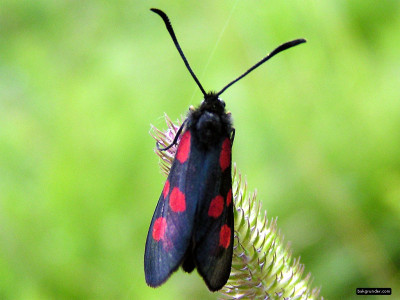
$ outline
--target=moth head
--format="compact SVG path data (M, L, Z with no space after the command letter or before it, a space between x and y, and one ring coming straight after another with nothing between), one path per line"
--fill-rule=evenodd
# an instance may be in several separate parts
M200 106L200 109L203 110L219 114L222 114L225 110L225 102L216 94L212 92L206 94L205 97Z

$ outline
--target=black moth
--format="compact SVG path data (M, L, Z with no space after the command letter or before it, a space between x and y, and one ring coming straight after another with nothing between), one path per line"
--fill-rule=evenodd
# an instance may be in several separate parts
M205 97L198 109L190 108L187 118L179 129L171 145L161 150L166 150L178 142L179 135L181 136L176 155L153 216L148 233L145 250L144 263L146 281L149 286L156 287L165 282L173 272L181 266L185 272L192 272L196 267L210 291L217 291L225 285L230 275L232 261L234 230L234 224L232 194L231 159L231 152L235 131L232 125L230 113L225 111L225 103L219 97L226 89L272 57L281 51L305 42L305 39L297 39L281 45L239 77L228 84L217 93L212 92L206 93L190 66L183 53L177 40L167 15L159 9L150 9L162 18L171 37L185 64Z

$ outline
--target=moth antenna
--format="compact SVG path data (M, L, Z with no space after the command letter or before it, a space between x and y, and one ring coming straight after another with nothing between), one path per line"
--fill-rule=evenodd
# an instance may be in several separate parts
M175 34L172 27L171 23L168 17L163 11L158 9L152 8L150 10L157 14L162 18L169 33L177 49L187 68L195 81L199 87L204 96L207 94L196 76L190 66L179 44Z
M217 96L221 95L223 92L235 83L247 75L255 69L274 56L280 52L290 48L306 42L306 40L304 39L297 39L285 43L279 46L270 53L265 57L244 73L221 89L221 91L217 93Z

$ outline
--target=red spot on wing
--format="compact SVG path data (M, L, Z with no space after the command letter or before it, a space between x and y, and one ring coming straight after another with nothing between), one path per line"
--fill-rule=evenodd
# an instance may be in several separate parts
M170 184L168 180L167 180L165 184L162 192L164 199L166 198L169 192Z
M208 214L210 217L217 218L222 214L224 205L224 200L222 196L218 195L213 199L212 200L210 204Z
M161 217L157 218L155 222L154 222L152 234L153 239L157 241L157 242L164 238L165 233L166 231L167 223L165 218Z
M226 168L227 168L230 166L231 162L231 143L229 139L230 138L226 138L223 143L219 161L222 172L224 172Z
M231 240L231 229L228 225L224 224L221 228L220 232L220 236L219 245L225 248L228 248L230 244Z
M232 190L231 188L228 192L226 199L226 206L229 206L231 204L232 198Z
M186 131L183 135L180 141L177 152L176 157L176 158L179 162L183 163L188 159L190 150L191 136L190 131Z
M173 212L182 212L186 210L186 205L185 196L176 186L172 191L170 195L170 197L169 204Z

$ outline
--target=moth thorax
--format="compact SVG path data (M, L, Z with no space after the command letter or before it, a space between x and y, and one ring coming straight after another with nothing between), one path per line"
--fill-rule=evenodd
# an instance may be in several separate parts
M221 134L221 121L219 115L206 111L199 117L196 127L198 134L199 139L201 143L206 144L213 144L217 142Z

